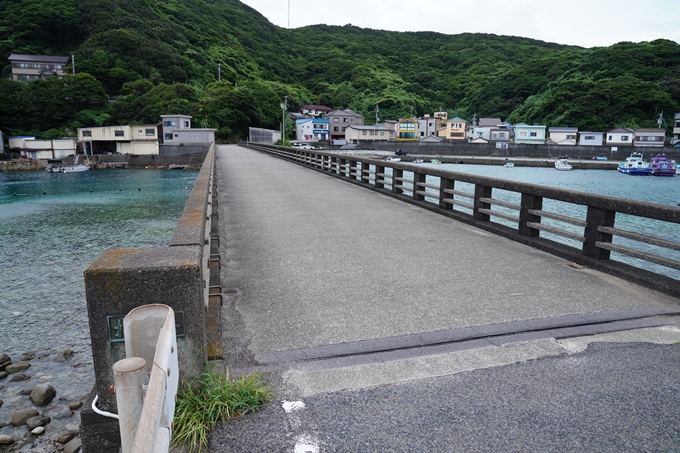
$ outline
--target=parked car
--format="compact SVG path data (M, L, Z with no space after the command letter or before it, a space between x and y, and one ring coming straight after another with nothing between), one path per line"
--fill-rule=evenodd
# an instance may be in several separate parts
M396 150L395 155L402 156L409 156L409 153L406 152L401 150L402 149L397 149L397 152Z
M344 145L339 149L344 150L357 149L357 145L355 144L346 144L348 145Z
M305 143L300 143L292 145L293 148L306 149L314 149L314 147L309 144Z

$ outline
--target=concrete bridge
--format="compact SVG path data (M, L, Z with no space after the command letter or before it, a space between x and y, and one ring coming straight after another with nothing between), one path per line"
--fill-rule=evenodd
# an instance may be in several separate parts
M219 357L232 372L266 371L276 387L277 401L258 415L219 429L212 440L213 451L355 451L365 444L366 450L415 451L413 444L390 444L384 434L391 429L392 415L372 416L369 430L341 414L375 409L346 399L380 387L391 393L380 407L390 413L410 412L412 386L428 388L428 378L442 379L462 372L573 354L593 340L679 343L680 335L675 323L680 312L679 281L609 260L609 251L628 251L610 240L614 235L680 250L677 242L626 232L614 224L615 212L644 216L678 227L680 209L618 200L429 169L416 170L410 182L404 175L406 164L371 161L365 158L270 147L249 148L231 145L216 147L211 222L206 223L206 212L187 207L189 222L181 222L172 252L152 251L142 264L153 272L176 255L184 267L195 261L193 283L180 291L171 284L172 275L144 293L147 299L160 298L170 306L175 296L204 308L204 320L188 311L187 338L177 342L180 356L199 355L197 367L205 356ZM103 298L132 304L137 288L118 289L126 285L117 266L123 266L134 281L137 269L125 261L124 253L113 251L92 264L87 304L104 307ZM588 206L586 218L577 219L543 210L542 198L562 199ZM443 388L413 404L426 404L437 413L450 388ZM331 415L323 411L304 417L299 402L321 400L327 404ZM583 251L542 238L540 233L562 234L583 244ZM494 199L492 189L519 190L522 202L516 203ZM202 321L207 328L206 348L201 349L189 330ZM583 229L579 234L541 223L541 217L569 223ZM207 301L218 292L212 284L218 255L221 306ZM678 269L677 261L640 252L631 253ZM492 216L516 220L520 227L513 229L489 221ZM447 428L433 448L424 451L438 451L452 439ZM107 374L98 372L96 389L105 393ZM461 190L460 181L476 184L472 194ZM139 284L148 289L155 277L146 276ZM493 206L519 211L517 219ZM210 274L201 288L199 267ZM447 417L433 421L431 426L446 426ZM524 388L525 382L510 382L510 388ZM469 209L473 214L462 214L451 207ZM192 197L205 205L208 195ZM441 178L436 189L428 177ZM122 297L101 294L121 290ZM541 381L548 390L555 383Z

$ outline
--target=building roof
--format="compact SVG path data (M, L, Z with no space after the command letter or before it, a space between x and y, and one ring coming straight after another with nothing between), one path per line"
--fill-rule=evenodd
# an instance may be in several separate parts
M69 56L42 56L38 55L16 54L11 54L8 58L8 60L39 62L48 63L59 63L63 64L67 63L70 58Z
M326 116L335 115L343 116L341 115L350 116L363 117L363 115L361 115L355 112L350 109L346 109L342 110L338 109L339 110L334 110L328 113Z
M295 120L297 124L301 124L305 123L313 121L312 120L312 118L299 118Z
M463 122L468 123L468 121L459 117L453 117L455 118L448 119L447 123L456 122Z
M584 131L580 131L579 134L598 134L603 135L606 133L604 132L598 132Z
M639 128L634 130L636 131L634 132L656 133L661 135L665 135L665 131L664 129L656 128Z
M169 117L174 118L186 118L190 119L193 117L189 115L175 114L168 114L166 115L160 115L162 119L163 118Z
M631 133L635 132L631 129L625 128L616 128L614 129L608 130L607 133L622 133L624 132Z
M578 128L572 127L550 127L549 130L549 132L578 132Z
M303 105L299 108L309 110L313 110L332 111L333 109L329 107L321 105Z
M382 124L377 124L379 125L350 125L346 127L358 130L383 130L387 131L392 130L386 126Z
M529 125L525 123L520 123L515 125L515 128L520 127L539 128L544 128L545 130L546 126L544 125Z
M502 124L502 122L500 118L480 118L479 121L479 125L482 127L494 127L498 126Z

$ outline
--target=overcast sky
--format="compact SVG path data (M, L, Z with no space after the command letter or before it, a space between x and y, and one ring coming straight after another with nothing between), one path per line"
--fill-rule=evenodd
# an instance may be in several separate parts
M504 1L494 0L473 1L469 0L350 0L335 2L316 0L240 0L258 11L276 25L287 28L289 19L288 8L290 3L290 28L316 24L341 25L350 24L364 28L400 31L434 31L447 34L474 32L527 37L545 41L586 47L607 46L623 41L641 42L662 38L680 42L680 0L508 0Z

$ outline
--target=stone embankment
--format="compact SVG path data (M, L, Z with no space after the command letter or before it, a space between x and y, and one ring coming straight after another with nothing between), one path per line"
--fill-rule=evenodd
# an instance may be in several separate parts
M47 161L41 160L15 160L13 161L0 161L0 172L19 171L37 171L44 170L47 166Z
M56 354L50 351L28 352L15 361L5 353L0 352L0 448L2 452L16 452L49 453L59 451L74 453L80 451L79 427L80 418L79 411L88 394L77 395L72 392L79 387L69 384L83 379L83 374L91 372L91 365L78 362L73 351L67 347Z

